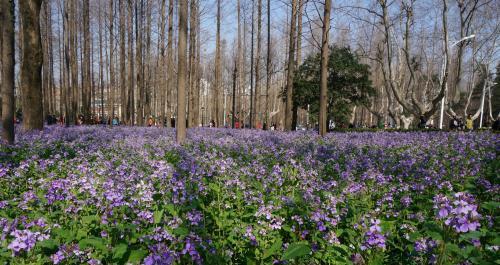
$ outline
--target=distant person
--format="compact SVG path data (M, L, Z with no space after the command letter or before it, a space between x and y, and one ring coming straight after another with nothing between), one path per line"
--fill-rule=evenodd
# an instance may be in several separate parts
M470 131L473 130L473 123L472 116L470 114L467 116L466 123L466 129Z
M154 126L154 120L151 115L148 119L147 126L150 127Z
M458 127L458 122L455 116L452 116L450 120L449 129L452 130L456 130Z
M421 115L420 118L419 126L417 126L421 129L425 129L426 127L426 125L427 121L423 115Z
M209 124L210 129L211 128L216 127L215 121L212 119Z
M112 121L112 125L114 126L118 126L119 125L119 121L117 117L115 116Z
M172 116L170 119L170 124L172 128L175 128L175 118Z
M500 129L500 114L495 121L492 126L492 130L497 131L499 131Z

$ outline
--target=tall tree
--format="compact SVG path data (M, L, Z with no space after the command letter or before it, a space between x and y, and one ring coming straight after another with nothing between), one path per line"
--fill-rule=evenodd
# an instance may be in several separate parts
M196 99L199 93L197 87L195 86L196 82L196 74L197 70L196 61L196 44L197 22L197 0L191 0L190 5L190 11L189 44L189 85L188 120L188 127L195 127L196 125L197 118L195 115L195 109L199 106L196 106Z
M320 97L319 124L319 133L321 136L325 136L327 131L327 89L328 67L328 60L329 56L328 53L329 49L328 44L329 40L330 20L331 0L325 0L322 35L321 54L320 92Z
M265 121L268 126L269 124L269 97L271 78L271 18L270 20L271 14L271 6L270 4L271 0L267 0L267 45L266 68L266 84L265 105Z
M178 63L177 104L177 109L178 117L176 127L176 139L178 144L184 143L186 136L186 89L187 67L186 45L188 30L187 19L188 21L188 10L187 1L179 1L179 25L178 48Z
M91 61L90 42L91 42L90 29L89 0L83 0L83 36L84 40L83 55L83 69L82 100L83 114L86 121L90 120L91 112L91 66L90 59Z
M168 74L167 72L166 103L167 103L166 110L166 115L167 121L171 117L172 99L172 91L174 88L174 81L173 77L174 73L173 50L173 26L174 4L174 0L169 0L168 23L168 27L167 58L167 68ZM169 124L169 122L166 123Z
M258 0L257 7L257 48L255 62L255 89L254 100L255 112L254 110L255 116L255 120L254 125L255 123L256 127L259 122L260 110L260 97L261 93L260 88L260 67L261 47L261 43L262 37L261 39L262 17L262 0Z
M114 1L109 1L110 10L109 11L109 42L110 40L109 47L109 73L110 81L109 88L110 86L108 97L108 101L109 105L108 114L110 114L112 120L115 116L115 88L114 53L114 5Z
M41 44L40 31L40 25L39 23L42 0L19 0L19 8L22 24L22 33L23 37L22 48L21 79L21 87L23 118L23 129L26 131L43 129L43 116L42 91L41 74L43 57Z
M143 18L144 0L137 0L134 5L135 13L135 22L136 56L136 64L135 62L136 70L136 82L139 95L137 107L137 110L134 109L134 105L132 105L132 113L137 112L137 124L141 126L144 125L144 111L145 95L143 79L143 73L144 65L142 53L143 53ZM132 103L135 100L131 99Z
M159 25L160 33L160 39L158 43L158 48L157 69L158 73L157 74L157 81L155 85L158 89L156 91L160 92L157 93L159 105L159 111L158 111L161 125L166 127L165 122L166 118L165 116L166 86L164 82L164 78L165 74L164 72L165 52L165 32L166 16L165 12L166 8L166 0L161 0L160 19ZM160 80L158 85L158 79Z
M134 0L128 0L128 15L129 17L127 26L128 28L128 47L129 51L128 58L129 75L127 99L126 111L127 115L127 122L130 126L134 125L135 107L134 90L135 86L134 69L134 33L133 29L134 9Z
M1 46L2 76L1 90L2 94L1 100L2 102L2 138L10 144L13 144L15 139L14 128L14 123L15 101L14 95L15 83L15 36L14 25L15 21L14 14L14 0L0 0L0 23L2 24L2 28L0 37L1 41Z
M125 27L126 7L125 0L119 0L119 10L120 16L119 20L120 42L120 102L120 112L121 116L120 118L122 122L126 122L128 117L126 108L127 104L127 85L126 54Z
M292 114L293 104L293 81L295 65L295 60L294 56L295 54L296 34L297 0L292 0L292 9L289 41L288 62L287 82L286 93L285 118L285 130L290 131L292 130L292 118L293 112Z
M219 126L220 119L219 96L221 85L222 74L221 73L221 45L220 41L221 13L221 0L217 0L217 20L216 43L216 51L215 74L215 80L214 97L215 97L214 101L215 107L215 122L216 126Z

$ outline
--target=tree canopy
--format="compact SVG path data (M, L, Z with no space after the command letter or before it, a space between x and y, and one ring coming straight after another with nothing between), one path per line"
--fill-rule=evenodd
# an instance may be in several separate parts
M360 62L358 56L347 47L330 46L328 66L328 119L332 119L338 123L346 123L348 122L352 107L367 103L375 93L370 78L370 67ZM320 79L320 52L307 57L299 68L295 76L294 85L295 90L293 99L295 104L300 107L306 109L308 104L312 115L318 113L319 109Z

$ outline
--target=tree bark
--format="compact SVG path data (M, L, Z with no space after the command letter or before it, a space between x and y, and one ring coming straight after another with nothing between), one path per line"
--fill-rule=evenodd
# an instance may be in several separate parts
M216 44L216 51L215 74L215 84L214 93L215 101L214 99L215 109L215 124L218 128L220 120L219 95L221 87L221 57L220 38L221 8L221 0L217 0L217 21Z
M134 70L134 46L133 41L134 37L133 26L134 6L134 2L131 0L129 0L128 5L128 14L129 18L127 28L128 26L128 46L129 52L128 61L129 73L128 77L129 79L128 84L127 107L126 105L127 121L128 125L133 126L135 121L134 117L135 112L134 89L135 85Z
M173 77L174 73L173 50L173 18L174 2L173 0L169 0L168 26L168 31L167 54L167 68L168 72L167 76L166 99L166 105L167 103L166 112L167 126L170 126L170 122L168 122L171 117L172 99L172 91L174 88L174 81Z
M265 122L269 127L269 97L271 78L271 27L270 12L271 14L270 1L272 0L268 0L267 3L267 46L266 67L266 85L265 106Z
M128 117L127 112L127 80L126 58L125 29L125 23L126 9L125 0L119 0L119 7L120 17L119 21L120 41L120 86L121 84L120 91L120 113L121 117L120 118L121 122L126 122Z
M115 90L114 57L114 4L113 6L114 1L110 1L109 26L109 37L110 41L109 46L109 70L110 82L109 87L108 102L109 106L108 115L111 121L115 116ZM112 125L112 122L109 124ZM103 118L105 117L100 117Z
M19 10L21 18L23 39L22 48L21 83L23 119L23 127L24 131L39 130L43 130L43 116L42 91L41 74L43 58L41 43L39 18L42 0L19 0L20 5Z
M15 139L14 126L15 100L14 96L15 86L15 35L14 0L0 0L0 22L2 26L0 40L1 38L1 50L2 72L2 80L1 89L2 95L1 99L2 105L2 138L10 144L13 144Z
M321 50L321 62L320 85L320 97L319 124L319 133L321 136L325 136L327 131L327 87L328 69L329 49L328 45L329 41L330 19L331 0L325 0L324 14L323 21L322 45Z
M286 92L287 96L286 98L285 113L285 130L290 131L292 130L293 93L293 83L295 64L295 60L294 56L295 52L296 36L296 26L297 0L292 0L292 10L290 30L289 46L289 50L288 52L289 56L288 61L287 86Z
M187 22L188 10L187 1L179 1L179 25L178 48L178 80L177 87L178 91L177 94L177 108L178 118L176 122L176 139L178 144L183 144L186 138L186 99L185 95L186 89L187 65L186 50L186 45L188 30Z
M91 40L90 35L90 27L89 4L89 0L83 0L83 36L84 40L83 55L83 71L82 98L83 114L86 121L90 121L91 111L91 69L90 58L91 60L90 43Z
M257 125L260 121L260 97L261 93L260 84L260 67L261 47L261 43L262 13L262 0L258 0L257 15L257 46L255 68L255 92L254 96L255 116L255 120L254 124Z

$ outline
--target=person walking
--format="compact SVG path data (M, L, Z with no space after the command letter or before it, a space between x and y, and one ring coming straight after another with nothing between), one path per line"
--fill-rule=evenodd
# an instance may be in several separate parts
M473 129L473 122L472 117L470 114L467 116L466 123L466 129L470 131L474 130Z

